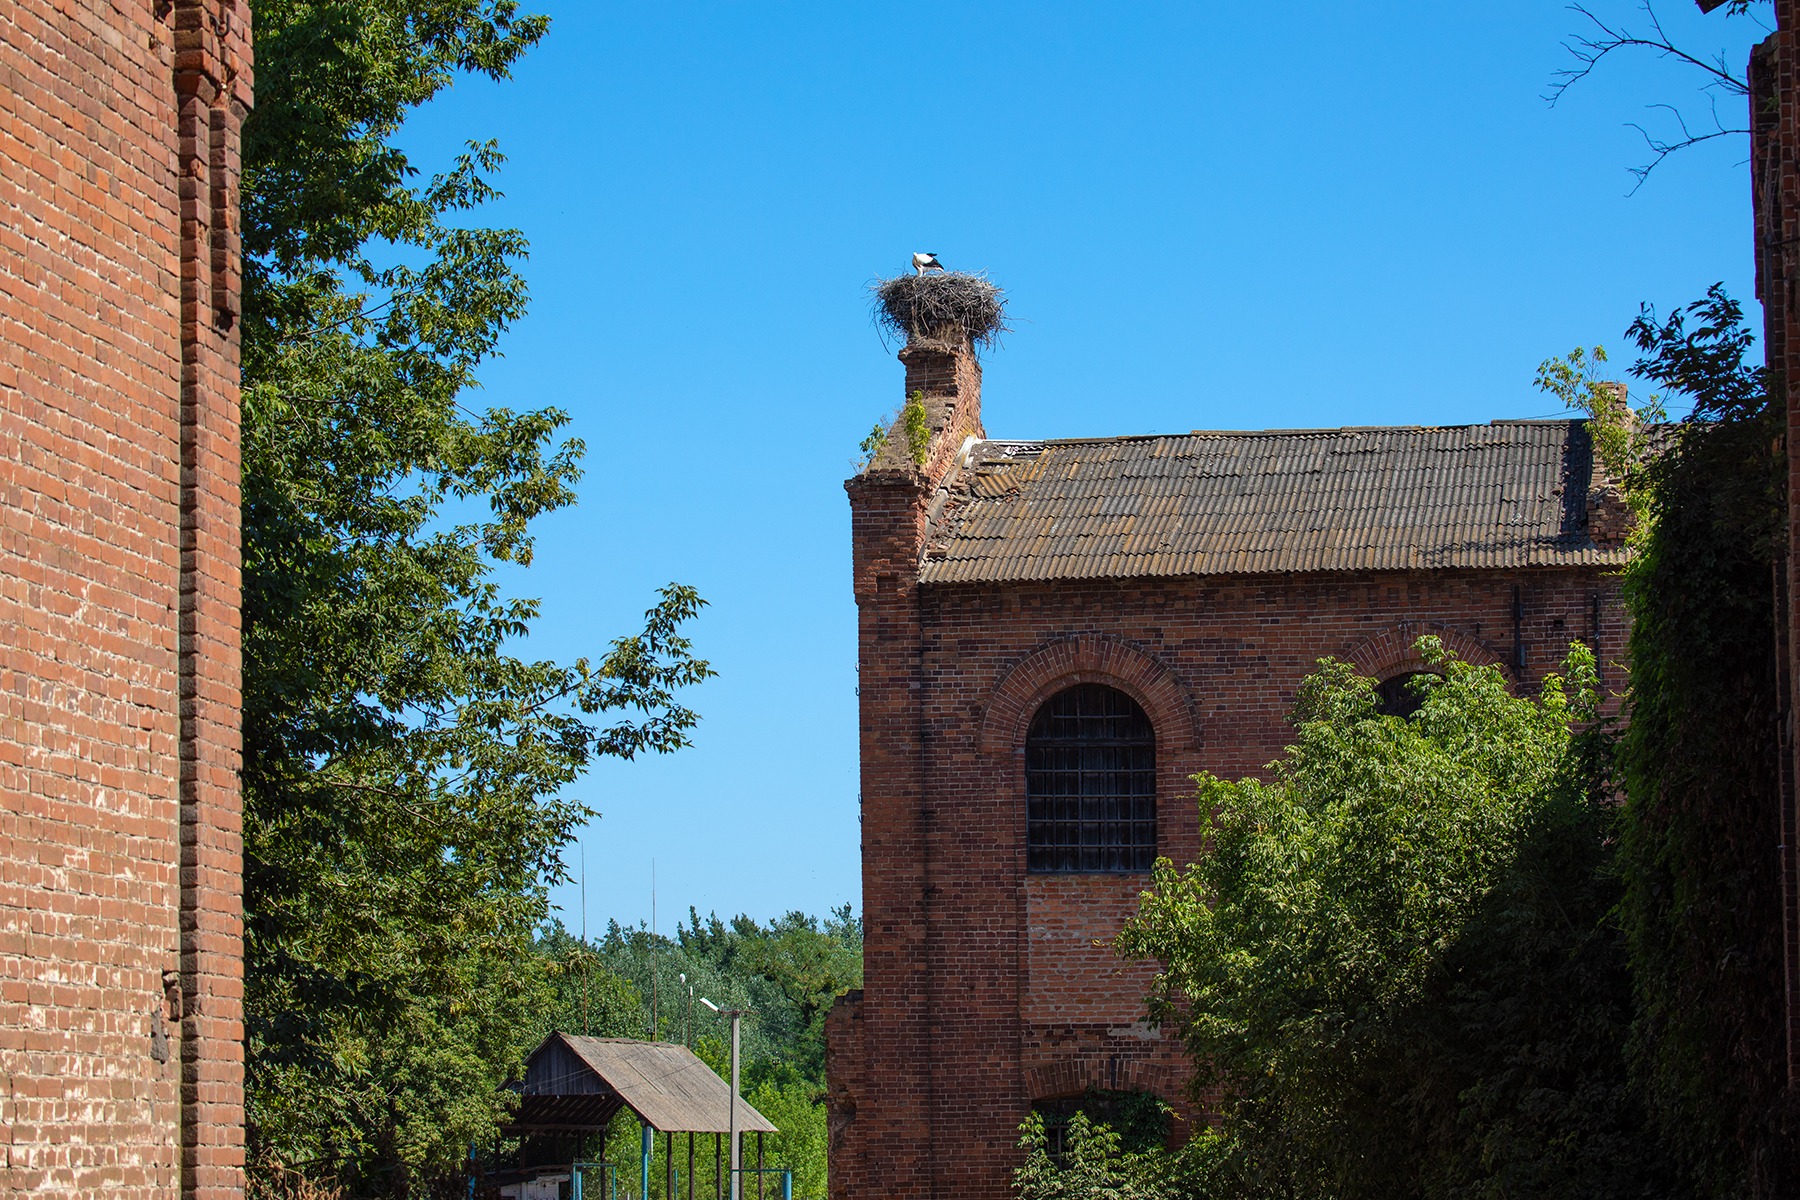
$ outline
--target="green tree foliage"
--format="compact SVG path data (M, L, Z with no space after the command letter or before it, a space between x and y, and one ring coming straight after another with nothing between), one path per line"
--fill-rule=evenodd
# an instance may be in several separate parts
M566 930L559 920L551 919L541 928L536 947L551 983L552 999L537 1011L533 1043L556 1031L600 1037L642 1037L645 1000L629 980L607 968L596 948Z
M846 903L822 921L800 912L791 912L762 926L742 914L727 925L712 915L703 922L691 909L689 923L678 931L678 941L687 957L713 963L728 976L766 981L779 997L759 1023L776 1034L784 1050L779 1057L780 1069L789 1077L824 1085L824 1022L838 996L862 985L862 926Z
M1630 331L1641 354L1635 372L1693 403L1692 416L1662 431L1658 450L1637 468L1631 483L1648 518L1626 585L1631 610L1632 718L1621 752L1628 795L1620 870L1627 884L1621 910L1639 999L1632 1058L1663 1140L1705 1196L1787 1196L1797 1187L1795 1114L1785 1109L1781 896L1776 847L1781 844L1776 615L1777 563L1785 526L1781 409L1771 401L1738 305L1716 286L1706 298L1661 320L1647 309Z
M1164 861L1118 944L1124 954L1163 960L1152 1013L1182 1034L1200 1068L1197 1089L1224 1095L1222 1125L1191 1140L1180 1169L1184 1194L1225 1197L1616 1197L1668 1194L1657 1151L1625 1082L1624 1050L1631 1006L1621 938L1606 920L1619 892L1607 869L1616 810L1606 800L1607 743L1596 717L1592 655L1578 645L1538 700L1512 696L1500 671L1457 662L1429 638L1419 648L1442 678L1422 675L1423 706L1409 719L1379 714L1372 681L1329 659L1301 690L1295 743L1265 781L1197 777L1212 852L1185 871Z
M1122 1148L1121 1135L1105 1123L1093 1122L1085 1112L1077 1111L1064 1128L1060 1155L1052 1155L1045 1121L1041 1113L1033 1112L1022 1126L1019 1147L1025 1154L1024 1162L1014 1171L1013 1186L1017 1200L1156 1200L1169 1194L1166 1157L1152 1152L1131 1153Z
M533 518L574 502L582 445L554 440L563 412L467 408L477 369L525 307L522 235L475 221L501 159L493 144L475 144L443 173L422 180L394 140L406 116L463 73L501 79L547 27L506 0L255 0L258 103L244 130L243 509L247 1099L253 1177L268 1180L279 1163L335 1178L354 1193L408 1194L457 1169L471 1142L492 1137L500 1088L529 1044L557 981L532 942L565 842L587 811L563 792L594 757L677 749L696 719L675 696L710 673L680 631L702 602L689 588L665 588L642 630L597 657L560 665L514 655L538 608L500 592L494 569L531 563Z

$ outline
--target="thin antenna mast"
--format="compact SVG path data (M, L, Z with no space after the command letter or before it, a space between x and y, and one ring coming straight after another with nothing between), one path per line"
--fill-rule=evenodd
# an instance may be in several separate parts
M657 1015L657 861L654 857L650 862L650 1041L662 1040L656 1034L662 1022Z
M591 1033L589 1015L589 965L590 949L588 941L587 916L587 904L585 886L585 843L581 849L581 873L580 886L582 913L581 932L582 997L583 1015L583 1032L585 1037Z

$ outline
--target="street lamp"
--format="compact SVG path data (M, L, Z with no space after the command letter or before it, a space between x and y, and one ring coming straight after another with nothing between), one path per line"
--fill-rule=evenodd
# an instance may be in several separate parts
M740 1153L736 1117L739 1089L739 1068L740 1022L742 1017L753 1011L748 1009L722 1009L707 998L701 997L700 1002L713 1012L729 1018L731 1027L730 1058L730 1094L728 1118L728 1134L730 1149L730 1179L729 1200L739 1200L739 1175Z

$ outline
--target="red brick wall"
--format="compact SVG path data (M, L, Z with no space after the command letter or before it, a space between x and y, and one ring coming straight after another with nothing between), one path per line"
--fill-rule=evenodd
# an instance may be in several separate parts
M1201 827L1188 776L1203 769L1227 776L1255 775L1285 747L1296 689L1322 655L1341 655L1378 674L1415 666L1409 646L1418 635L1435 632L1471 661L1498 663L1532 689L1576 640L1597 641L1604 662L1622 657L1626 628L1616 580L1597 570L1544 569L1508 574L1471 571L919 587L915 581L922 513L937 474L872 471L851 483L856 596L859 604L864 900L866 927L865 991L836 1011L829 1026L834 1197L999 1197L1007 1193L1018 1125L1034 1100L1099 1087L1148 1088L1179 1102L1188 1073L1180 1047L1140 1024L1148 967L1120 962L1101 946L1131 911L1146 875L1029 875L1025 870L1024 733L1039 704L1073 682L1105 682L1135 696L1157 728L1159 850L1182 863L1199 853Z
M237 1013L236 754L236 242L231 235L237 124L249 99L248 30L233 0L73 0L56 6L0 1L0 793L0 1131L0 1192L164 1198L241 1192L241 1036Z

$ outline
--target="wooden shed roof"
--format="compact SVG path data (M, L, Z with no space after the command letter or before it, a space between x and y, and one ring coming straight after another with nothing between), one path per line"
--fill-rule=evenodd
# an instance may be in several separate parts
M519 1126L533 1124L531 1116L567 1106L569 1096L613 1096L658 1132L728 1132L729 1085L690 1050L678 1044L551 1033L527 1059ZM777 1132L776 1127L740 1096L736 1102L736 1124L740 1132Z

